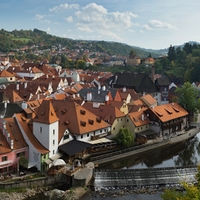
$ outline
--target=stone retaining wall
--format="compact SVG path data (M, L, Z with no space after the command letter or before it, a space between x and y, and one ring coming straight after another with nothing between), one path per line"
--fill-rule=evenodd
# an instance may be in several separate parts
M9 182L1 182L0 184L0 188L3 189L23 188L36 188L49 186L58 185L66 184L66 176L64 174L60 174L53 177L45 177L35 178L27 180L14 180L13 178L13 182L11 179Z

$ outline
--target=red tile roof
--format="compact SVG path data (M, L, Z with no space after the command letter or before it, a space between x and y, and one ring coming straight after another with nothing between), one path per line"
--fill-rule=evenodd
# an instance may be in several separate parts
M0 155L3 154L5 154L11 152L10 146L9 145L4 135L3 134L2 130L0 130Z
M29 140L32 144L41 154L45 154L49 152L49 150L44 147L37 139L33 134L33 133L30 128L28 124L29 124L29 120L21 113L19 114L15 114L15 116L17 120L20 124L25 133Z
M58 118L50 100L43 100L42 104L41 105L38 109L35 117L33 121L36 122L47 124L51 124L55 122L59 121L59 118Z
M15 118L7 118L3 119L6 121L6 128L7 130L10 134L10 138L14 141L13 146L15 150L18 149L26 147L28 147L28 146L25 140L24 139L24 138L16 121Z
M144 111L140 111L138 112L133 112L128 114L130 118L136 127L144 125L150 124L150 121L147 117L143 112Z
M176 103L172 103L170 104L165 104L158 106L156 106L152 108L150 108L153 113L163 122L165 122L182 117L187 116L189 113L182 107L178 104Z

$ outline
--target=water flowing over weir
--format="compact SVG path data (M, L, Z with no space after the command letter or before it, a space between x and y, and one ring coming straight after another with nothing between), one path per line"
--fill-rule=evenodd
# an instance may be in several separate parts
M159 168L137 169L122 169L118 170L114 169L102 170L95 169L94 174L94 181L93 185L96 191L97 190L101 190L102 188L109 187L126 187L131 186L135 187L159 185L175 185L179 184L184 181L184 182L196 184L197 182L195 176L197 172L197 167L193 166L189 167L179 167Z

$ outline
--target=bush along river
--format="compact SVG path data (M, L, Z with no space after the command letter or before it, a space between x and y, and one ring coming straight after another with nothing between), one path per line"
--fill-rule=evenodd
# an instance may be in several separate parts
M136 156L132 156L119 160L104 164L98 166L99 169L131 169L154 168L177 167L198 165L200 160L200 132L195 137L189 140L173 145L166 147L161 148L154 151L148 152L142 155ZM108 200L112 199L119 200L130 200L130 199L134 200L138 199L147 200L162 200L161 195L164 189L160 187L151 187L147 188L143 187L136 188L127 186L122 188L105 188L100 191L96 191L90 190L83 196L78 199L83 200ZM44 194L42 194L35 197L31 198L31 200L48 200Z

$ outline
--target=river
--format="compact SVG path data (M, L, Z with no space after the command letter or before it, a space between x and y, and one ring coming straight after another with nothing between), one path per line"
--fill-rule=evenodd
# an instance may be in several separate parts
M184 166L197 165L200 160L200 132L195 137L189 140L166 148L158 149L150 153L151 154L147 153L143 155L137 156L133 156L113 162L101 165L97 168L104 169L129 169L154 168ZM144 194L129 194L122 196L117 197L103 196L96 195L92 192L83 196L80 200L108 200L112 199L119 200L161 200L161 192L158 192L152 195ZM40 197L34 199L40 200L45 198Z

